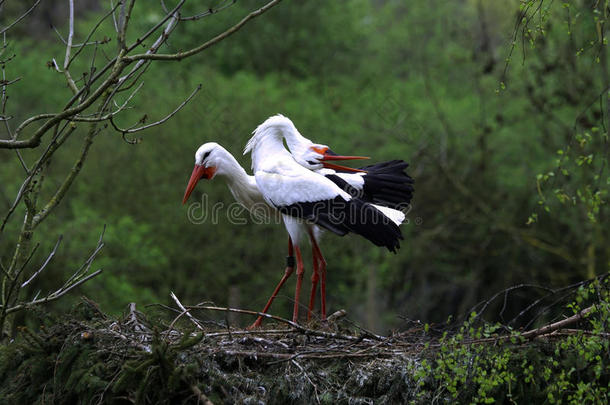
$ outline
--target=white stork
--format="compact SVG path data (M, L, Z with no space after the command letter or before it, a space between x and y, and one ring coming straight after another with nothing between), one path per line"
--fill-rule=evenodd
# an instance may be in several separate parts
M302 166L325 176L334 182L345 191L364 200L383 206L401 210L406 208L411 200L413 192L413 179L404 172L409 165L401 160L392 160L355 169L331 163L327 161L342 160L367 159L369 157L353 156L340 156L335 153L326 145L315 143L301 135L290 119L279 114L269 118L262 125L274 125L280 130L293 157Z

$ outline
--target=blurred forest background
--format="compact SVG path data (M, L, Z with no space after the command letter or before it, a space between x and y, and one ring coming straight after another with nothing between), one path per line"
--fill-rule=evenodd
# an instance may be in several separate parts
M357 237L325 236L322 248L328 262L328 312L346 308L351 318L379 332L404 327L409 318L436 323L467 312L499 290L523 283L555 288L608 272L610 255L607 199L609 187L606 91L609 81L605 27L592 1L541 2L464 0L446 1L353 0L349 1L285 1L209 51L183 61L151 64L132 108L118 119L125 127L145 116L154 121L171 112L200 82L204 87L192 102L166 123L138 134L142 141L132 146L109 128L97 137L80 176L56 211L39 227L34 240L42 244L31 262L38 267L62 234L64 239L45 274L28 287L28 294L49 290L75 270L95 246L105 223L105 246L93 265L105 272L52 306L60 310L70 308L81 293L98 302L105 311L119 313L129 304L168 303L171 290L186 304L207 301L260 311L283 272L286 238L283 226L254 224L244 212L245 224L232 224L228 217L232 197L222 181L200 182L191 201L223 202L218 221L191 222L181 200L199 144L215 140L225 147L249 170L250 160L240 154L253 129L269 116L280 112L291 118L304 136L329 145L338 153L373 156L374 160L403 159L409 162L416 190L400 253L393 255ZM67 1L43 1L30 18L7 34L7 48L15 56L6 67L7 79L22 78L10 86L9 105L17 123L33 114L53 111L71 95L63 77L47 65L66 51L50 24L66 32ZM197 25L179 25L167 46L169 52L187 49L217 34L265 2L243 0ZM0 211L8 210L20 185L23 169L12 151L0 150ZM42 194L50 196L66 175L81 147L80 137L73 137L57 155ZM107 1L76 1L76 39L80 42L107 9ZM9 262L24 213L20 207L0 237L0 261ZM545 291L532 288L513 291L506 301L504 316L508 320ZM146 28L164 15L159 2L137 2L131 25ZM289 316L294 284L288 283L272 308L271 313ZM0 25L4 26L27 7L19 2L3 3ZM101 26L95 37L110 37L109 47L116 46L111 25ZM310 255L306 256L306 270L311 272ZM522 22L524 10L531 18ZM493 319L499 309L487 313Z

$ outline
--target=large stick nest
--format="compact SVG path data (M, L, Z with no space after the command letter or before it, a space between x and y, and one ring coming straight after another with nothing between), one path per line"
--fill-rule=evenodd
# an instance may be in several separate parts
M546 399L550 392L540 376L530 376L530 383L526 383L530 364L543 369L550 359L557 358L557 364L550 366L551 379L574 368L579 376L567 380L575 387L581 382L596 388L607 387L610 368L608 358L608 333L590 330L586 317L598 312L603 303L608 310L607 301L588 307L565 319L519 335L494 333L482 335L460 329L452 332L451 336L422 324L416 324L408 330L388 337L377 336L340 317L323 324L300 326L279 318L280 322L271 320L264 328L253 331L231 328L216 322L199 321L195 311L210 307L185 307L176 299L178 306L169 317L157 311L139 312L132 303L119 320L104 314L96 304L86 299L68 316L62 319L40 318L43 324L38 332L22 329L17 340L0 348L0 403L289 403L420 403L458 401L472 402L510 397L523 400ZM571 355L580 344L592 347L586 355L601 356L599 361L583 362ZM578 339L563 352L556 351L570 339Z

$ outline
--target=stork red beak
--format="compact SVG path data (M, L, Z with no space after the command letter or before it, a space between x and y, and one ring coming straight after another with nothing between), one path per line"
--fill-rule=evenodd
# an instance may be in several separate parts
M351 172L365 172L364 170L356 169L344 166L328 163L328 161L349 160L355 160L370 159L369 157L359 156L347 156L339 155L334 152L328 148L324 148L312 147L312 149L323 156L320 160L323 166L323 167L335 170Z
M210 179L214 176L216 169L213 167L206 167L202 165L195 165L187 186L183 199L183 204L185 204L195 187L197 183L201 178Z

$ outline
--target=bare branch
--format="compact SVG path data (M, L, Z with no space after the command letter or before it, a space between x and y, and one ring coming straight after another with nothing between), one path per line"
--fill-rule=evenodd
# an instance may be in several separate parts
M118 88L117 93L125 91L127 91L133 87L148 69L151 64L150 61L144 63L144 68L140 69L137 73L133 78L129 77L131 73L125 76L122 76L127 80L132 79L130 84L129 85L125 85L123 84Z
M165 17L156 24L143 35L139 37L132 45L127 48L127 52L130 52L140 45L149 37L153 34L171 18L178 14L178 13L184 4L186 0L180 0L180 2L170 11L166 13Z
M104 270L98 269L93 273L84 278L79 280L65 289L61 289L54 292L43 298L34 300L26 303L16 305L11 307L6 310L6 314L8 314L22 310L33 306L42 304L54 301L60 298L75 288L85 283L98 275Z
M53 67L53 69L59 73L63 73L62 68L61 70L55 58L52 58L51 63Z
M237 0L225 0L225 4L227 2L229 3L224 5L219 6L215 9L210 8L204 12L192 16L184 17L180 17L180 21L192 21L201 19L210 15L215 14L231 6L236 3Z
M32 281L45 269L47 265L54 256L64 236L60 235L57 242L55 246L41 267L26 281L21 284L21 288L25 287Z
M72 48L73 39L74 33L74 0L69 0L69 32L67 42L64 62L63 67L63 72L70 88L74 94L78 94L79 90L71 76L71 75L68 69L70 61L70 56Z
M32 6L32 7L19 17L12 23L5 28L1 30L0 31L0 35L5 33L7 31L26 17L38 6L41 1L42 0L37 0Z
M8 86L13 84L21 80L22 78L20 77L18 77L12 80L8 81L4 79L3 80L1 84L4 86Z
M120 128L116 125L111 116L110 121L113 127L124 135L133 133L141 131L162 124L168 120L172 117L186 105L195 95L202 87L201 83L189 96L189 97L182 102L174 111L160 120L150 124L135 128L125 129ZM127 141L131 143L131 141Z
M547 335L562 331L562 329L586 318L588 314L596 310L596 305L592 305L581 310L574 315L560 321L545 325L539 328L531 330L515 335L512 334L495 337L475 339L465 340L462 344L493 343L508 340L515 337L517 338L530 339L538 338Z
M42 298L37 298L38 294L36 294L35 298L28 302L23 302L12 306L8 305L8 299L4 299L0 306L3 316L18 311L25 309L29 307L42 304L56 300L60 298L75 288L87 282L101 273L102 268L84 277L82 276L87 273L93 261L101 249L104 245L103 238L105 231L105 225L96 247L92 254L60 288ZM61 239L60 237L53 251L42 266L44 267L55 253ZM42 269L36 272L40 273Z
M22 79L21 77L11 80L10 81L6 79L6 71L5 67L6 63L1 64L2 78L2 85L1 108L2 120L4 124L9 139L15 139L8 121L13 117L6 117L6 109L8 98L7 91L7 87L12 84ZM29 170L19 150L15 150L18 159L27 176L29 174ZM2 34L3 40L3 47L6 47L6 33Z
M61 201L77 176L82 168L84 161L93 142L93 138L98 132L93 125L85 138L84 143L79 156L75 162L70 172L64 181L54 195L49 201L35 216L33 222L33 227L35 227L47 217L50 211L54 209Z
M68 133L64 135L64 139L59 142L54 142L57 140L57 136L49 144L23 182L12 205L5 216L1 225L0 226L0 233L3 231L7 223L23 196L25 191L34 177L47 159L76 128L76 126L70 126ZM64 127L68 126L68 122Z
M100 41L94 41L90 42L90 40L93 35L105 20L111 15L114 10L111 11L104 15L96 24L89 33L85 39L83 43L77 45L73 45L73 47L77 47L79 48L69 62L68 66L73 62L86 46L91 45L95 45L104 44L110 42L110 39L104 36L104 38Z
M129 4L130 5L126 6L126 0L122 0L121 13L120 11L118 38L117 38L120 49L126 50L126 33L128 28L129 22L133 8L135 4L135 0L129 0Z
M72 121L83 122L99 122L108 120L116 115L122 111L128 108L127 105L129 102L142 87L143 87L144 83L142 82L127 98L123 104L119 105L115 104L118 108L116 110L103 116L99 117L94 116L99 114L93 114L93 117L79 116L75 116ZM108 98L112 98L112 96Z
M179 20L178 12L175 12L169 20L167 25L161 34L145 54L153 54L157 52L159 48L167 39L176 26ZM146 61L140 59L128 74L124 76L119 79L119 83L122 83L131 77Z
M547 334L560 329L564 327L575 323L586 317L586 315L593 311L595 308L595 304L580 311L574 315L570 317L554 323L526 332L524 332L521 336L525 338L531 339L541 335Z
M120 57L116 63L113 71L100 86L93 91L87 98L75 107L63 110L61 113L53 114L41 114L24 121L16 131L16 135L32 122L42 119L52 117L35 131L33 135L28 139L23 141L15 140L0 140L0 149L3 148L13 149L18 148L33 148L40 145L42 136L52 127L64 119L80 113L93 104L107 88L111 86L118 77L126 65L126 62Z
M306 335L319 336L323 337L355 341L361 341L367 338L339 334L337 333L325 332L309 329L289 320L276 316L265 313L254 311L233 308L197 305L194 306L186 306L186 310L194 310L198 309L240 313L245 314L260 316L278 321L289 325Z
M102 232L98 240L98 243L95 249L89 257L66 281L63 285L62 288L69 286L74 280L78 280L82 275L88 272L95 258L99 252L104 246L103 237L105 233L106 225L104 225Z
M178 306L186 315L195 325L198 329L202 330L204 329L201 325L184 307L177 297L173 292L170 292L170 296Z
M197 54L230 36L238 31L252 19L261 15L273 7L281 2L281 0L273 0L268 3L259 9L252 12L235 25L227 30L201 45L184 52L181 52L173 54L139 54L125 57L125 60L131 62L139 60L173 60L178 61L191 56Z
M173 14L177 12L182 7L186 0L180 0L180 1L169 14L168 14L160 21L142 36L137 39L134 44L127 48L126 52L130 52L138 46L171 18ZM117 61L122 58L124 54L119 53L119 55L109 60L107 64L103 67L90 79L90 83L94 83L98 80L110 69L117 66ZM65 108L69 108L72 105L79 99L86 89L84 87L80 92L72 97L67 103ZM2 144L0 144L0 148L2 148ZM30 145L25 147L31 147Z
M24 270L31 260L38 248L39 248L40 244L39 243L35 245L35 246L30 253L27 258L21 266L19 270L15 273L14 278L14 280L18 279Z
M57 28L53 25L51 25L52 30L53 29L57 36L64 45L68 45L68 43L63 37ZM79 44L74 44L73 43L72 48L76 48L81 46L84 45L92 45L97 43L97 41L93 41L93 42L86 43L86 42Z
M121 4L121 0L118 1L116 7L113 3L113 0L110 0L111 10L112 17L115 30L118 34L119 30L118 25L115 13L117 7Z

